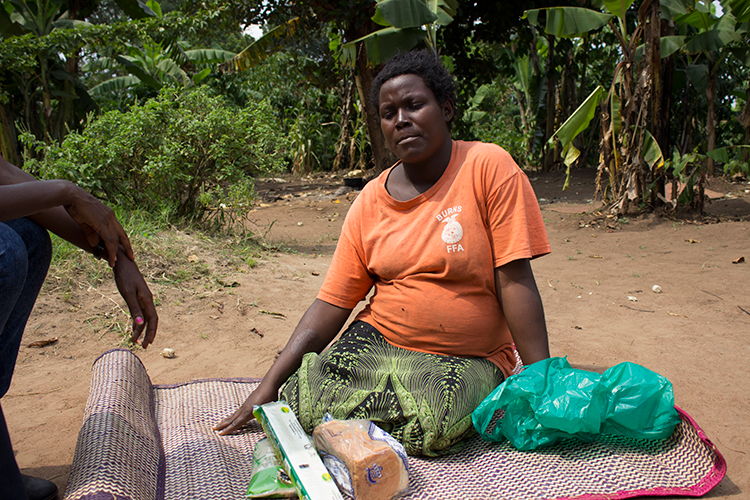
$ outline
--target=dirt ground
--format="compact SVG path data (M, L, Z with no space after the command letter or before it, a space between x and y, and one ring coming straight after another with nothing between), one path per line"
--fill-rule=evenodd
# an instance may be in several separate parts
M541 205L553 253L532 263L545 308L552 355L566 356L574 366L599 371L623 361L636 362L662 374L673 382L677 405L692 415L729 463L727 477L708 497L734 499L750 497L750 281L750 184L713 179L706 218L635 216L617 220L597 211L592 172L574 171L570 190L562 192L562 173L530 175ZM219 377L263 377L322 283L347 209L357 194L336 192L343 183L333 178L260 183L258 206L250 215L250 228L279 250L266 252L252 270L234 269L218 254L201 248L185 233L185 259L198 259L212 270L221 270L224 287L197 277L193 285L151 287L159 300L159 330L153 347L137 351L155 384ZM124 318L124 305L111 282L96 288L82 282L72 294L49 293L40 297L27 327L11 387L2 402L22 472L54 480L64 492L88 393L91 363L102 353L121 344L122 336L92 320L107 312ZM31 342L56 337L58 341L44 348L26 347ZM176 357L168 360L159 354L164 347L175 349ZM658 284L662 293L651 291Z

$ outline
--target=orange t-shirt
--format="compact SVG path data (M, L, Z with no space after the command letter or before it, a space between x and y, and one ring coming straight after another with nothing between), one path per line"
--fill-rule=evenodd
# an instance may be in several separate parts
M342 308L353 308L375 287L367 307L356 318L374 326L389 343L406 349L444 355L487 358L509 376L515 364L511 335L495 292L494 269L515 260L540 256L551 252L537 200L528 179L505 150L493 144L454 141L450 163L437 183L416 198L403 202L391 197L384 186L391 168L366 185L348 212L336 250L318 299Z

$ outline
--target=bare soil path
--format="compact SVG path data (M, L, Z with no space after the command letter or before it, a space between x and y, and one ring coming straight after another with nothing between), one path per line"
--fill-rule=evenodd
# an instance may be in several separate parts
M566 356L574 366L600 371L625 360L639 363L668 377L674 385L677 404L694 418L728 461L728 475L709 498L750 499L750 261L750 184L714 180L710 186L712 199L705 218L674 218L643 215L616 220L594 210L592 173L574 170L571 190L561 192L562 174L530 175L541 206L553 252L532 263L544 302L553 356ZM179 286L153 285L159 304L160 325L155 345L139 353L154 383L170 383L211 377L260 377L266 372L323 281L344 217L356 194L338 192L340 180L326 178L260 183L258 205L251 215L250 227L278 250L265 253L253 269L236 268L188 234L181 234L185 259L199 259L212 272L223 276L218 282L201 275ZM10 391L2 402L19 463L25 473L50 478L65 489L88 391L91 364L100 354L121 344L122 336L104 323L114 315L124 320L123 305L112 281L96 288L82 281L72 294L50 293L41 296L28 324ZM44 348L25 347L30 342L55 337L59 340ZM177 356L168 360L159 354L164 347L174 348ZM658 284L662 293L651 291Z

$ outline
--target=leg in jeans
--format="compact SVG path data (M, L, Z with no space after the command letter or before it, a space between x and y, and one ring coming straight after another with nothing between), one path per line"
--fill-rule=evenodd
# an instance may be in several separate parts
M51 244L47 231L35 223L27 219L18 219L0 224L0 399L7 391L10 384L22 336L26 323L45 278L51 258ZM4 418L0 408L0 473L4 480L0 482L0 498L17 499L26 499L26 495L14 456Z

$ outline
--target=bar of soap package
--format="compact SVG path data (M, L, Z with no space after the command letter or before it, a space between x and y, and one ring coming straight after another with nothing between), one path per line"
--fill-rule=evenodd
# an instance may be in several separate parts
M254 407L254 416L258 419L284 468L287 472L301 500L343 500L341 493L317 453L310 438L305 432L292 410L284 401L277 401Z
M369 420L335 420L327 416L323 423L317 426L313 432L313 440L327 468L344 494L357 500L383 500L405 495L409 492L409 481L408 458L402 445L391 436Z

